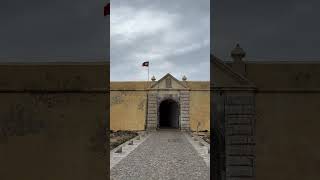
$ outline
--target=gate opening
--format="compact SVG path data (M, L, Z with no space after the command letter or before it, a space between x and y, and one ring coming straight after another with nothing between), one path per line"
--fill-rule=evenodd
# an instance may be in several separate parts
M164 100L164 101L160 103L159 112L159 128L179 128L179 106L177 102L173 100L169 99L170 100Z

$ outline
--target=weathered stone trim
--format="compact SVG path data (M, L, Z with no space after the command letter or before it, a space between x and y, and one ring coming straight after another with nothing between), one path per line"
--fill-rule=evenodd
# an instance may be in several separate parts
M146 128L150 130L151 129L156 129L157 127L157 94L155 94L151 92L149 92L148 95L148 108L147 117Z
M179 91L183 91L181 90L185 91L186 89L119 89L113 88L109 90L112 91L144 91L144 92L148 91L146 92L151 91L174 91L172 92ZM210 89L187 89L189 91L210 91Z
M11 89L13 90L6 89L0 89L0 93L28 93L32 94L33 93L56 93L54 94L61 93L66 93L64 94L71 93L92 93L107 94L111 92L107 90L85 89L81 90L73 90L72 89L68 90L61 90L57 89L55 90L53 89L47 90L43 89L45 90L38 89L40 90L28 89Z
M190 130L190 121L189 117L190 99L190 92L188 91L182 91L180 92L181 106L181 110L180 108L181 114L181 129L186 130Z
M236 179L255 179L255 172L254 174L255 166L255 100L253 94L245 95L241 95L227 95L225 103L226 103L225 116L225 144L226 176L227 180Z

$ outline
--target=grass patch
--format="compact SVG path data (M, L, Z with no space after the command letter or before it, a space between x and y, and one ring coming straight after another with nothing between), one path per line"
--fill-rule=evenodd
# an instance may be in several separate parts
M110 131L110 151L123 143L137 136L138 134L137 132L133 131L119 131L113 132L115 131Z
M197 135L201 138L206 142L210 144L210 132L208 131L202 131L200 132L196 133L198 132L193 132L193 134Z

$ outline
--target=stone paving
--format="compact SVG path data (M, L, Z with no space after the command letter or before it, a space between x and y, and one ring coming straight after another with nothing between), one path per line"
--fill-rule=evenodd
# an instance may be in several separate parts
M196 150L201 157L202 157L206 164L209 168L210 170L210 145L201 138L200 137L195 135L191 136L190 134L184 133L186 138L192 145Z
M210 173L209 168L204 160L190 143L183 132L175 130L160 130L151 133L148 138L137 147L129 154L114 166L111 170L111 179L116 180L167 180L165 179L172 180L206 180L210 178Z
M140 134L136 137L120 145L114 149L110 152L110 169L111 169L124 158L126 157L142 143L147 139L149 135L145 133L138 133ZM121 149L121 153L115 153L120 149Z

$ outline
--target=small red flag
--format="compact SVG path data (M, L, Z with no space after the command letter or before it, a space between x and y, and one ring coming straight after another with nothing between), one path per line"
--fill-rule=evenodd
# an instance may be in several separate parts
M108 3L104 8L104 16L110 15L110 3Z
M143 66L144 66L148 67L149 65L149 61L145 61L147 62L143 62L142 65Z

